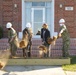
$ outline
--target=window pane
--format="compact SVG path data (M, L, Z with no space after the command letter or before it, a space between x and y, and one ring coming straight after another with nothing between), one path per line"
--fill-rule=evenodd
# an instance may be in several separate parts
M43 13L42 12L44 11L40 10L35 10L34 13L34 22L42 22L43 20Z
M45 6L45 2L32 2L32 6Z

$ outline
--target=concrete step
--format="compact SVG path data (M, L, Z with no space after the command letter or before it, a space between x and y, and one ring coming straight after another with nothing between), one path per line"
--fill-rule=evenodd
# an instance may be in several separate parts
M70 64L70 58L65 58L59 59L45 58L40 58L42 59L36 58L31 58L23 59L18 58L14 59L9 59L7 65L57 65Z

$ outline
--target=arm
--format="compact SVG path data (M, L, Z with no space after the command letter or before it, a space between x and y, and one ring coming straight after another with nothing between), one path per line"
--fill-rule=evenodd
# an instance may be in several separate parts
M66 28L65 24L59 33L63 33Z
M59 33L60 38L61 36L61 34L65 31L66 27L65 24L64 26Z
M9 36L11 37L9 42L12 42L15 38L17 35L16 31L12 28L10 32L11 35Z

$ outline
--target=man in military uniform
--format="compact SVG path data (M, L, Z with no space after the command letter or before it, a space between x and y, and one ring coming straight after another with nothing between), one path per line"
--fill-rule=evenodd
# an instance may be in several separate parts
M17 33L13 27L12 28L12 23L8 22L6 25L6 27L8 30L8 40L10 47L11 57L15 57L16 55L17 47L15 43L15 42L18 38L17 37Z
M23 48L23 57L31 57L31 53L32 43L32 39L31 41L32 37L32 33L33 34L32 30L31 25L32 24L28 23L27 22L26 27L23 31L23 36L27 34L25 33L28 33L28 44L26 48Z
M64 19L60 19L59 21L60 29L59 36L61 36L63 41L63 45L62 52L63 57L68 57L69 55L69 51L68 53L70 42L70 37L67 29L65 24L65 20Z

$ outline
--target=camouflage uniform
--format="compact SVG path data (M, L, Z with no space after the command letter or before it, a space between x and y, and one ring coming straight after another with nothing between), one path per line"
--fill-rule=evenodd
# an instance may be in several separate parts
M64 31L63 32L61 35L63 42L62 53L63 57L68 57L69 55L69 51L68 53L70 42L70 38L67 28L66 29L65 28L67 26L64 25L60 27L60 32L62 29L65 29Z
M12 56L15 56L16 55L17 47L15 43L16 39L17 39L17 35L16 31L12 28L9 30L8 31L8 41L10 45L10 51ZM12 41L10 40L13 39Z

